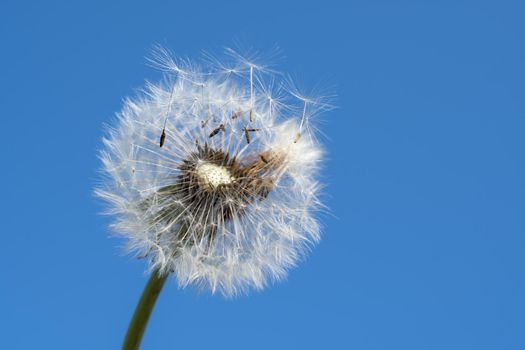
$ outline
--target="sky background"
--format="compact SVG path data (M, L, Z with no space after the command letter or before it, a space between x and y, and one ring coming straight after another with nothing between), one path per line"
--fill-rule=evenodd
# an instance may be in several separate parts
M157 81L161 75L144 61L154 44L162 44L180 56L199 57L203 49L217 52L238 42L264 52L277 45L283 54L276 67L297 77L302 87L322 86L336 92L338 109L323 116L321 126L329 152L324 173L327 202L332 214L323 216L324 234L322 242L284 281L263 291L233 300L188 289L180 291L171 279L160 297L144 339L143 349L525 349L524 160L525 96L524 4L520 1L319 1L315 2L249 1L95 1L75 2L3 0L0 5L0 153L1 165L0 349L118 349L146 279L144 263L123 254L118 238L111 238L107 228L110 218L99 215L104 206L92 194L100 164L97 158L104 122L110 122L126 96L134 96L146 79Z

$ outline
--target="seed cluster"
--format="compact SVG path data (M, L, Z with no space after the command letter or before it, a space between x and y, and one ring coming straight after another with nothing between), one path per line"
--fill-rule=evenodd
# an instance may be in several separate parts
M96 190L97 195L108 203L108 211L114 218L111 229L126 239L126 248L147 261L149 270L173 274L181 287L193 285L231 296L253 289L261 289L270 282L281 279L320 238L320 226L314 214L323 207L318 197L321 187L317 176L324 152L315 135L316 127L309 121L319 113L330 109L323 96L304 96L291 81L286 80L252 56L246 57L227 49L224 60L207 55L203 62L174 59L166 50L160 49L152 56L152 62L166 72L165 78L159 83L148 83L142 95L127 99L113 126L109 128L100 155L105 179Z
M246 208L255 201L264 199L268 196L274 185L273 175L282 163L282 158L274 155L270 152L246 157L252 160L244 165L236 158L221 150L216 150L206 144L203 146L197 145L195 151L179 165L179 173L172 185L161 188L156 195L156 199L163 204L161 210L153 215L153 222L158 223L167 223L183 220L185 227L198 227L190 233L185 230L176 233L177 245L195 244L196 240L206 239L211 246L217 228L236 215L242 215Z

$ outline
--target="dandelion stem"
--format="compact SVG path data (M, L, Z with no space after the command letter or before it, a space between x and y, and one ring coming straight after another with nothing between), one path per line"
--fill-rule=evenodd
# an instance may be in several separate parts
M138 350L151 313L158 297L169 274L161 274L157 271L153 271L149 280L145 287L141 297L137 305L132 319L131 320L123 343L122 350Z

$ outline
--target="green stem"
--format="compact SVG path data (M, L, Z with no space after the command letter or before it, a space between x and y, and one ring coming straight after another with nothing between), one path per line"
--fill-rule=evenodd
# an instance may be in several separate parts
M160 275L158 271L153 271L149 280L136 307L133 317L130 323L123 343L122 350L138 350L146 327L153 308L167 278L168 274Z

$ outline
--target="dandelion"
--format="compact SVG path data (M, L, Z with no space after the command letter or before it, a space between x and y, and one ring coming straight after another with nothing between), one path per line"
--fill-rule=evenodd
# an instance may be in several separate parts
M108 130L100 156L106 178L95 193L108 203L108 213L114 215L113 230L126 238L127 249L147 260L157 295L167 275L173 274L181 287L192 285L230 297L252 289L261 289L271 281L283 279L286 273L320 237L320 226L314 215L320 209L318 171L323 152L311 123L312 116L330 107L322 99L305 97L277 82L281 75L230 50L230 65L214 60L203 68L191 62L177 61L165 50L159 48L151 61L166 72L163 82L156 84L149 83L141 97L126 100L114 126Z

